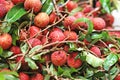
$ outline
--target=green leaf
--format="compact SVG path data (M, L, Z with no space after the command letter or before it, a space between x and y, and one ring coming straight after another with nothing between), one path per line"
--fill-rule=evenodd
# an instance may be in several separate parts
M11 56L12 56L13 52L9 51L3 51L2 55L1 56L5 58L7 58Z
M42 47L42 45L38 45L34 47L29 51L29 54L31 54L41 49Z
M100 33L93 33L92 35L92 39L100 39L104 36Z
M108 13L112 12L111 11L110 7L112 6L110 5L110 3L111 5L110 0L100 0L100 4L101 3L104 10Z
M0 69L7 68L8 68L8 64L4 63L0 63Z
M5 78L3 74L0 74L0 80L5 80Z
M3 75L5 76L5 80L18 80L20 79L12 75Z
M47 0L43 5L42 9L40 10L43 12L47 12L45 13L50 14L52 11L54 6L52 2L52 0Z
M43 4L48 0L41 0L42 4Z
M19 19L24 15L27 13L25 9L24 8L23 4L22 3L20 4L15 5L7 14L6 13L5 20L6 22L3 23L1 28L3 31L4 32L9 32L10 28L11 28L11 24Z
M93 76L99 78L104 76L106 74L104 72L100 71L96 72Z
M73 43L68 43L69 45L69 51L76 51L77 49L76 45Z
M103 65L105 70L108 71L118 60L118 56L115 54L109 54L106 58Z
M20 46L22 53L26 53L28 49L28 47L29 47L27 43L22 43Z
M71 16L78 12L82 10L82 8L80 7L78 7L74 9L70 12L69 16L70 15Z
M25 61L28 62L29 67L34 70L38 69L38 67L35 62L31 59L29 58L25 58Z
M58 75L61 75L64 71L59 65L58 68Z
M75 23L79 22L83 22L87 23L88 27L88 33L86 34L91 34L93 30L93 25L92 21L91 21L87 18L78 18L75 22Z
M43 80L50 80L50 75L45 75L45 79Z
M0 73L0 74L7 75L13 75L17 77L19 76L17 72L13 71L3 71L1 72Z
M120 1L118 0L112 0L118 11L120 12Z
M52 75L57 76L57 72L54 67L52 63L50 66L50 71Z
M88 53L86 57L86 59L87 63L94 67L97 67L102 66L102 65L104 61L98 57L95 56L90 53Z
M0 56L3 52L3 50L1 46L0 49Z

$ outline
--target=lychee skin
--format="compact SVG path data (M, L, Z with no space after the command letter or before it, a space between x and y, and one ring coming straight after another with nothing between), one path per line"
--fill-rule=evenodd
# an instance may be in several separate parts
M56 51L52 53L51 58L52 63L56 66L61 66L65 64L67 59L67 55L66 52L61 50L62 51Z
M105 22L102 18L96 17L97 18L93 18L92 20L94 27L95 30L101 30L105 28L106 24Z
M7 49L11 47L10 46L12 45L12 38L10 34L6 33L5 33L1 35L0 36L0 45L3 49Z
M25 0L12 0L13 3L16 4L20 3L24 3Z
M73 30L77 27L72 26L74 22L76 19L74 16L69 16L65 18L63 22L64 27L68 29L71 28L69 29Z
M74 41L78 40L78 36L76 32L72 31L64 31L64 35L65 35L67 40L73 40Z
M77 3L73 1L69 1L66 5L67 10L70 12L74 9L78 7L78 4Z
M2 18L6 15L7 11L6 7L2 4L0 4L0 18Z
M51 32L49 36L49 37L51 40L51 42L62 41L65 39L65 36L63 32L58 30L55 30Z
M96 56L100 57L101 56L101 52L99 48L96 46L91 47L90 49Z
M31 77L31 80L44 80L44 78L42 74L38 73L34 75Z
M28 39L30 40L28 41L31 46L34 47L38 45L41 45L42 44L40 40L36 38L30 38L32 39Z
M78 68L82 65L82 61L79 59L75 59L78 54L79 53L74 52L70 54L69 54L67 58L67 64L69 67Z
M46 27L49 23L49 17L47 13L43 12L39 13L39 14L35 16L34 20L34 24L39 27L42 28L46 28Z
M89 5L88 5L84 7L83 12L84 13L88 13L94 9Z
M6 8L7 12L11 9L14 5L12 1L8 0L9 1L6 1L3 3Z
M27 10L32 10L32 8L34 13L35 13L39 12L42 6L42 4L40 0L25 0L24 4L24 8Z
M29 37L28 36L28 35L26 30L21 29L20 34L19 40L24 40Z
M10 50L11 51L15 54L14 55L22 53L21 52L21 51L20 47L16 46L12 46Z
M25 73L24 72L20 72L19 75L19 79L22 80L30 80L29 76Z
M103 18L105 21L107 26L112 26L112 25L114 21L114 17L110 14L105 14L103 17Z
M36 26L31 26L31 27L30 26L28 31L29 31L29 34L30 34L30 38L32 38L35 37L37 35L37 38L40 39L41 38L42 33L39 33L40 32L40 28L37 27ZM38 33L39 33L39 34ZM38 34L38 35L37 34Z
M120 80L120 74L118 74L115 78L114 80Z
M57 16L55 12L52 12L50 15L50 24L54 24L52 23L56 22L57 18Z
M74 17L79 18L85 17L84 13L80 12L78 12L74 14Z

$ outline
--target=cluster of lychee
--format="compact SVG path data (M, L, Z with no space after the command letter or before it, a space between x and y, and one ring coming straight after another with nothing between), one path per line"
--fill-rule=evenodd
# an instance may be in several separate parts
M59 22L62 23L49 28L48 29L49 25L55 24L59 19L60 21L60 16L55 13L57 12L53 11L49 16L47 13L43 12L40 11L42 7L42 4L40 0L6 0L0 0L0 18L4 18L7 12L15 5L20 3L24 3L24 7L26 11L27 10L33 11L34 14L35 12L34 23L26 29L21 29L19 33L20 34L19 39L19 43L26 41L30 47L31 48L36 47L34 46L43 45L43 46L54 43L57 43L46 47L44 48L47 49L58 48L62 48L63 49L53 51L48 54L42 56L45 60L45 62L50 62L56 66L62 66L67 65L68 67L77 68L81 67L83 62L82 61L80 58L75 59L78 54L78 52L76 51L70 52L69 49L70 48L68 44L64 43L59 43L61 42L70 41L76 43L78 40L79 42L79 31L82 30L83 30L83 32L87 30L89 26L87 23L83 22L74 22L78 19L83 18L87 18L92 21L94 28L94 30L99 31L100 29L100 31L104 29L113 29L112 25L114 21L114 19L112 15L107 13L103 14L105 15L99 14L99 11L96 11L89 16L88 16L91 11L95 8L93 8L89 5L85 4L87 5L82 6L83 8L83 10L75 13L75 14L65 17L63 21ZM24 56L17 56L15 60L17 64L20 60L22 64L21 67L22 71L19 74L19 76L20 80L44 80L44 76L41 72L42 70L41 66L45 64L40 63L36 64L39 66L40 71L34 75L30 78L27 73L22 72L23 70L27 70L29 69L28 64L24 59ZM20 47L17 44L16 46L12 45L12 36L8 33L4 33L0 35L0 47L1 47L5 50L9 50L14 53L13 54L13 55L17 55L22 54ZM102 56L101 51L99 46L104 44L100 43L99 44L92 46L89 48L90 50L95 56L100 57ZM65 7L70 14L71 12L71 11L78 7L78 4L77 3L73 1L69 1L62 10L66 10L64 9ZM119 36L119 32L111 32L108 34L112 35L116 35L118 38ZM85 39L84 38L83 42L85 45L89 45L91 43ZM100 3L98 1L96 5L97 7L101 7ZM58 26L62 24L65 27L61 28ZM82 45L74 44L77 46L81 46Z

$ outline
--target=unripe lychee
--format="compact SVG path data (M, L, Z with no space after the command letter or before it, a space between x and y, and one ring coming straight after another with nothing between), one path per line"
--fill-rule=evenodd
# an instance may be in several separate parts
M52 42L61 41L63 41L65 38L65 36L63 32L58 30L53 30L55 31L50 32L49 38L50 38Z
M20 3L24 3L25 0L12 0L13 3L16 4Z
M30 40L28 41L31 46L34 47L38 45L41 45L42 44L40 40L36 38L30 38L32 39L28 39Z
M67 59L67 55L66 52L61 50L62 51L56 51L52 53L51 58L52 63L57 66L61 66L65 64Z
M49 23L49 18L48 14L44 12L41 12L35 16L34 20L34 24L39 27L42 28L46 28L46 27Z
M34 13L35 11L35 13L39 12L42 6L42 4L40 0L25 0L24 4L24 8L27 10L32 10L32 8Z
M63 22L64 27L68 29L70 28L72 30L76 29L74 28L76 27L72 26L74 22L76 19L74 16L69 16L65 18Z
M65 35L67 40L76 40L74 41L78 40L78 36L76 32L72 31L64 31L64 35Z
M105 22L102 18L98 17L94 18L92 20L94 27L95 30L101 30L105 28L106 27L106 23Z
M96 46L91 47L90 49L93 53L95 55L99 57L101 56L101 52L99 48Z
M79 53L74 52L70 54L69 54L67 58L67 65L74 68L78 68L82 65L82 61L79 59L75 59L78 54Z
M6 15L7 11L6 7L2 4L0 4L0 18L2 18Z
M66 5L68 11L70 12L74 9L78 7L78 4L77 3L73 1L69 1Z

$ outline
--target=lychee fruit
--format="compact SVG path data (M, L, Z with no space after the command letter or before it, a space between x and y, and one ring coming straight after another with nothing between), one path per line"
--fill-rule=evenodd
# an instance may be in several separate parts
M100 50L97 46L93 46L89 49L93 52L93 54L99 57L101 56L101 51Z
M21 51L20 47L16 46L12 46L10 50L10 51L14 53L14 55L22 53L21 52Z
M33 12L36 13L40 11L42 6L41 0L25 0L24 4L24 8L27 10L32 10L33 8Z
M118 74L115 78L114 80L120 80L120 74Z
M75 41L78 40L78 36L76 32L72 31L66 31L68 30L64 31L64 35L65 35L67 40L71 40Z
M55 12L52 12L50 15L50 19L49 23L52 24L55 22L56 22L57 18L57 16Z
M44 80L44 78L42 74L38 73L34 75L31 77L31 80Z
M2 4L0 4L0 18L2 18L6 15L7 11L6 7Z
M25 0L12 0L13 3L16 4L20 3L24 3Z
M28 34L26 30L22 29L21 29L19 38L20 40L24 40L28 38Z
M49 23L49 18L48 14L44 12L41 12L35 16L34 20L34 24L39 27L42 28L46 28L46 27Z
M10 0L8 0L3 3L6 8L7 12L14 6L13 2Z
M22 80L30 80L29 75L23 72L20 72L19 75L19 79Z
M74 22L76 19L74 16L69 16L65 18L63 22L64 27L68 29L71 28L69 29L73 30L77 27L72 26Z
M41 45L42 44L40 40L36 38L32 38L28 40L29 44L33 47L38 46L36 45Z
M104 19L103 19L99 17L95 17L97 18L93 18L92 20L94 27L95 30L101 30L105 28L106 27L106 23L105 23Z
M66 5L67 10L70 12L74 9L78 7L78 4L77 3L73 1L69 1Z
M67 53L65 51L59 50L61 51L56 51L51 54L51 59L52 63L56 66L61 66L65 64L67 59Z
M62 41L66 38L65 37L64 33L60 30L61 31L57 30L53 30L55 31L51 31L49 35L49 37L51 41L51 42Z
M67 64L69 67L78 68L82 65L82 61L78 58L79 59L75 59L78 54L77 52L72 52L74 53L70 53L67 58Z
M41 29L35 26L30 26L28 31L30 35L30 38L34 38L33 37L37 36L38 39L41 39L42 33L40 33L40 31ZM38 33L39 33L39 34L38 35Z
M11 35L7 33L4 33L0 35L0 45L3 49L7 49L10 48L10 47L12 43L12 39Z

